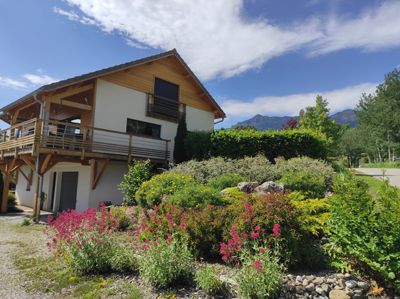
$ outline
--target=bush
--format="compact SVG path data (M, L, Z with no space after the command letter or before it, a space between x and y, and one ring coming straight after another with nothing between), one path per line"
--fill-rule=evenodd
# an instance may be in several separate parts
M298 157L287 160L280 158L276 159L276 166L280 176L282 176L288 173L292 173L302 171L307 171L312 173L323 178L324 180L326 190L331 190L333 183L335 175L335 171L330 165L323 161L317 159L313 159L308 157Z
M122 273L130 273L138 271L139 267L138 260L136 256L133 253L131 248L127 247L118 246L115 250L111 258L110 259L110 265L111 269L115 272Z
M180 283L187 281L192 276L194 262L193 257L185 240L172 235L170 239L159 238L158 240L150 242L144 248L139 267L140 275L154 286L160 288L165 288L179 282Z
M198 184L184 186L182 189L178 190L166 199L163 203L173 204L173 205L184 208L191 208L202 209L206 204L219 205L224 204L223 197L218 191L207 186L202 185Z
M171 172L177 172L191 176L201 183L206 183L211 180L227 174L237 174L242 177L246 181L254 181L263 182L278 179L278 173L275 167L270 163L268 159L261 155L258 155L254 157L247 157L240 159L232 160L219 157L201 161L196 161L192 160L181 164L173 168Z
M219 278L214 268L210 266L203 266L197 270L195 274L195 278L197 285L207 293L210 294L220 293L222 292L224 288L224 284L222 282Z
M334 186L335 193L331 200L331 217L328 222L329 236L329 242L326 247L333 260L333 265L342 270L348 270L350 266L356 265L373 272L380 278L386 281L386 285L393 286L400 292L400 255L399 251L400 245L400 197L399 190L386 184L382 186L378 196L374 201L369 193L367 185L350 174L344 174L339 176Z
M137 227L138 221L139 211L140 207L133 207L117 206L113 206L110 208L110 212L112 216L113 221L115 221L115 225L117 229L121 231L125 231L129 229L134 229Z
M325 196L326 189L326 185L323 177L322 177L315 173L308 170L302 170L300 171L292 172L288 172L284 173L280 181L284 184L285 188L290 191L297 191L303 194L309 198L321 198Z
M190 176L177 173L165 172L164 173L154 176L149 180L143 183L137 191L135 196L137 203L143 207L152 207L158 205L164 199L169 196L173 194L177 191L187 186L194 185L195 183L194 179Z
M74 210L65 211L60 213L56 219L49 219L49 225L47 232L52 241L48 244L50 248L55 248L57 254L63 256L70 268L76 272L81 273L107 273L113 270L112 260L116 258L114 255L120 252L120 245L116 239L115 230L116 232L115 222L105 206L102 206L98 214L96 209L89 209L81 213Z
M129 167L128 171L123 177L123 179L119 186L119 188L124 192L123 204L129 206L137 205L135 198L135 194L139 188L142 183L150 179L151 175L151 164L149 159L144 161L135 161L133 165Z
M245 250L240 254L241 268L237 271L236 280L238 284L239 292L241 298L247 298L251 299L258 298L269 298L275 295L278 291L280 287L283 275L284 267L279 262L279 258L271 253L269 250L264 247L258 247L254 248L259 250L254 255L254 251Z
M193 131L188 133L185 140L185 146L187 158L197 160L202 160L210 158L211 141L211 137L210 132L206 131Z
M244 180L240 175L233 173L229 174L222 175L218 177L213 178L208 182L208 186L219 191L229 187L236 187L238 183L244 181Z
M225 202L230 204L234 202L235 201L239 200L244 197L245 193L245 192L240 191L238 187L230 187L232 188L228 188L224 189L224 191L222 195Z
M207 142L208 138L204 135L202 137L205 142L199 145L195 155L189 147L189 142L186 143L188 147L187 151L189 159L198 159L209 156L216 157L234 158L249 156L254 156L258 154L263 154L271 161L280 156L285 157L286 159L298 156L308 156L314 158L325 158L327 153L327 145L326 138L320 134L309 130L305 130L261 131L247 130L227 129L222 129L208 133L210 142ZM195 133L190 137L192 141L199 134ZM202 148L202 152L198 151Z

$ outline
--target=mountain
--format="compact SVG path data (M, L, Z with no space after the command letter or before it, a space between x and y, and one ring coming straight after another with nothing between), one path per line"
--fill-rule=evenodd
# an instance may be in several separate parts
M234 126L253 126L259 130L265 130L270 129L277 130L281 130L284 125L291 119L298 119L298 116L263 116L258 114L253 117L247 120L238 123ZM338 123L343 125L344 124L351 126L349 127L354 127L357 125L357 121L355 112L351 109L347 109L340 112L338 112L330 116L333 119Z

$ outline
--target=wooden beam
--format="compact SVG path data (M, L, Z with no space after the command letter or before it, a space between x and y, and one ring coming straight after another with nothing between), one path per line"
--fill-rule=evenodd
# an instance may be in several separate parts
M92 190L94 190L96 188L97 184L101 177L105 169L108 164L109 160L107 159L103 160L94 160L93 165L92 163L93 167L92 172L93 170L92 179Z
M51 101L55 99L55 100L64 98L80 93L90 90L94 88L94 86L93 84L89 84L77 88L71 89L68 90L60 93L45 97L45 100Z
M92 106L75 102L69 100L59 99L51 99L50 98L49 103L59 104L65 106L76 108L78 109L91 111L92 110Z
M31 168L32 171L35 171L35 166L27 156L23 156L21 157L22 159L25 163L27 165Z
M51 159L52 155L51 154L47 154L44 159L44 160L41 165L40 169L40 173L43 175L48 169L49 163Z
M27 176L21 168L18 168L18 170L23 176L26 180L28 183L30 181L29 176L28 178L28 174Z
M10 179L11 175L8 171L4 172L4 176L3 180L4 180L3 186L2 201L0 211L1 213L5 213L7 212L8 204L8 198Z

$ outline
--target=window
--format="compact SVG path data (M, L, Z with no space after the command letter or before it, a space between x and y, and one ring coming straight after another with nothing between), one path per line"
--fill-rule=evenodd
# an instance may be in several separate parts
M155 78L154 94L154 98L151 99L151 102L149 102L148 111L149 116L158 117L169 120L173 121L177 121L179 116L179 86L175 84L168 82L158 78Z
M131 133L137 135L151 136L152 137L160 138L161 129L161 125L160 125L127 118L127 124L126 129L127 133Z

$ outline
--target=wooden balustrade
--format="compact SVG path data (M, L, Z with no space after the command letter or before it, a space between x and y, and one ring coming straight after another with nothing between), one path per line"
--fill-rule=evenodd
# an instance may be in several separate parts
M72 123L50 120L33 119L31 120L17 124L0 132L0 153L2 160L6 157L15 157L22 154L52 153L66 155L79 156L83 159L87 157L109 156L111 158L130 161L134 158L148 158L156 160L167 160L170 156L168 145L168 140L156 138L140 136L118 131L98 128Z

